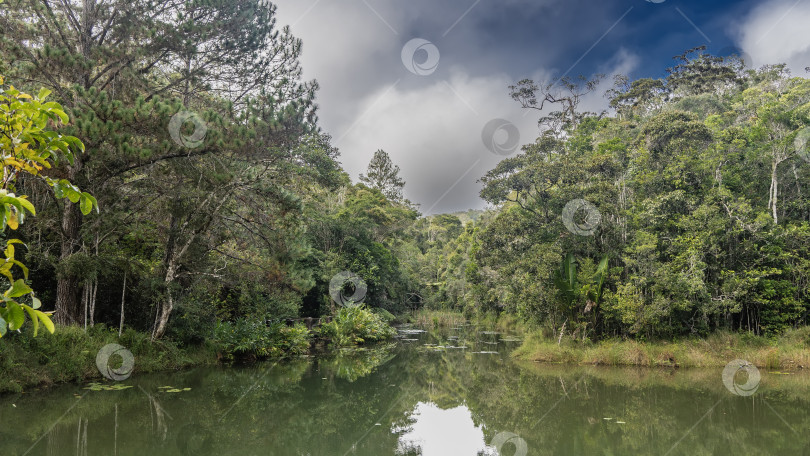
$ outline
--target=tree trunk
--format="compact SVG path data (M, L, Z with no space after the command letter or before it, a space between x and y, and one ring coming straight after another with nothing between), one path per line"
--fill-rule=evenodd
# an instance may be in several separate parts
M772 214L775 224L778 224L777 208L778 196L778 182L777 171L778 163L775 159L772 165L771 185L772 191L772 195L770 199L772 206Z
M124 323L125 298L126 286L127 277L127 273L125 270L122 292L121 306L121 310L119 328L119 338L121 337L123 329Z
M214 208L210 211L205 223L190 230L186 229L194 214L190 215L178 228L179 220L172 211L170 227L164 259L165 269L164 284L166 288L166 298L158 310L152 334L152 340L160 339L164 334L173 308L173 299L171 287L176 277L182 258L199 234L207 229L213 219L213 215L218 213L228 199L228 192L225 193ZM198 211L205 211L216 194L212 192L203 203L198 206ZM188 237L182 245L178 242L178 238L187 231Z
M164 335L173 307L173 297L171 291L171 286L175 278L177 265L176 264L175 258L170 258L164 281L166 288L166 297L157 313L156 320L152 336L152 341L160 338Z
M90 295L89 302L90 326L93 327L94 325L94 316L96 304L96 300L98 285L98 279L93 279L91 283L92 283L92 287L90 288L89 295Z
M79 280L68 272L59 275L57 286L57 292L54 316L56 323L64 325L81 323L79 295L80 287ZM79 229L81 225L81 217L78 206L65 199L62 215L62 234L60 258L60 263L65 261L76 252L76 248L79 244ZM95 0L83 0L79 42L81 46L81 52L87 62L91 57L92 34L93 22L90 16L95 9ZM67 179L74 184L82 166L82 157L78 152L74 157L74 164L67 167ZM86 90L91 87L91 71L85 71L81 78L81 82Z
M69 272L63 272L58 276L55 312L55 318L56 322L63 325L76 324L81 323L81 312L79 294L79 280ZM60 258L60 262L65 262L72 256L79 242L79 229L81 221L78 206L65 199L62 215L62 234Z
M171 294L171 283L173 282L176 271L177 258L175 255L176 241L178 232L182 229L178 227L179 221L174 212L172 212L169 227L169 232L166 244L166 249L163 260L165 273L164 278L164 284L166 288L166 297L157 310L152 333L152 340L158 339L164 334L173 306L173 298Z
M90 289L89 285L86 281L83 287L82 296L81 307L83 310L83 327L86 332L88 324L88 313L89 293L89 289Z

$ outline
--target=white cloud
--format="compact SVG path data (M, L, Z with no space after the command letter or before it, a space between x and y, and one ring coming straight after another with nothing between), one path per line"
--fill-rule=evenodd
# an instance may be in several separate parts
M423 212L436 213L485 207L478 195L481 187L476 181L503 157L490 153L484 145L481 136L484 125L494 118L502 118L516 124L521 136L521 144L532 142L538 134L538 112L525 113L508 95L508 86L523 77L531 77L539 82L550 79L550 71L539 69L528 75L512 75L497 60L508 61L523 51L504 45L485 55L477 53L474 11L462 18L443 42L440 35L469 7L460 4L429 3L421 7L397 8L389 1L357 1L279 0L278 5L278 25L291 24L293 33L303 39L304 77L318 79L321 86L318 96L320 123L341 150L341 163L355 180L365 169L374 151L383 148L400 167L406 183L405 196L421 206ZM434 39L442 55L437 71L429 76L415 76L403 66L400 55L403 44L418 35L419 25L431 20L437 32L423 38ZM601 71L629 73L639 63L634 55L619 49ZM600 112L607 104L599 91L583 100L583 109ZM432 12L430 18L418 16L426 11Z
M794 74L803 74L805 66L810 66L810 36L807 32L807 25L810 21L810 3L791 0L771 0L760 4L751 11L735 28L739 47L750 55L756 67L768 64L787 63Z
M385 149L402 169L402 175L408 184L405 192L408 199L420 203L423 211L437 212L466 209L476 202L475 207L483 207L483 201L475 201L480 187L475 181L503 157L492 154L485 146L481 137L484 125L494 118L502 118L516 125L521 134L521 143L529 142L537 136L536 115L525 116L514 101L509 98L507 86L514 81L505 75L471 77L460 71L454 71L449 80L433 80L432 84L416 89L407 89L397 86L392 89L382 89L368 96L362 104L368 111L357 120L352 130L337 143L343 152L343 164L355 178L364 169L376 148Z

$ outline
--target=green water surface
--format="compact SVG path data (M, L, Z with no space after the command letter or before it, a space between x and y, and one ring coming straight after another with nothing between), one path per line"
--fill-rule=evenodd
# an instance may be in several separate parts
M401 332L397 342L360 351L343 351L330 357L312 357L285 363L264 363L248 367L203 368L180 372L133 376L116 384L130 388L110 389L78 384L0 397L0 455L209 455L371 456L396 455L450 456L505 455L810 455L810 375L775 373L760 369L761 379L753 395L734 394L722 383L722 369L636 369L547 365L512 361L508 352L520 343L507 336L465 327L442 333Z

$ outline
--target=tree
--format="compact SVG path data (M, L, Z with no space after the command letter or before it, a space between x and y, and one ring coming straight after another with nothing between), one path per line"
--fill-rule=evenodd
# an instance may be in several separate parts
M810 232L810 203L806 184L810 171L807 164L810 117L810 80L791 77L782 64L744 71L738 61L713 57L693 49L676 58L680 61L665 80L618 78L616 88L608 93L617 115L599 117L572 112L576 97L561 102L563 109L541 120L551 127L518 155L503 160L483 177L482 197L499 208L493 221L480 228L476 239L480 244L469 279L471 294L464 300L466 309L503 309L556 330L562 322L560 309L569 308L576 291L591 318L587 329L598 337L614 335L656 337L701 334L720 328L771 334L805 323L810 311L809 265L803 244ZM590 202L601 214L600 222L590 236L570 236L559 221L565 204L577 197ZM512 88L512 97L529 109L564 99L525 80ZM571 258L581 258L577 275L596 278L584 287L573 286ZM571 254L558 274L547 254ZM555 280L562 292L553 297L544 292ZM592 258L612 258L598 265ZM444 259L430 259L431 264L441 264Z
M88 148L76 154L73 164L60 166L63 176L104 197L102 204L125 213L119 219L128 223L103 228L102 224L84 225L73 202L60 203L59 258L56 298L56 320L62 323L80 322L82 313L79 298L82 282L75 264L77 255L96 256L104 247L95 241L114 243L126 233L126 227L152 204L162 203L163 199L140 193L134 195L139 206L121 207L117 202L131 199L133 187L158 180L139 181L146 171L168 163L194 165L195 158L223 153L223 139L212 131L193 148L172 141L167 127L171 117L182 109L200 111L198 115L207 122L227 124L242 116L243 126L258 118L262 122L264 145L253 150L254 158L272 146L288 150L295 137L290 131L315 120L312 100L317 84L301 82L298 58L302 44L287 29L277 30L274 5L260 0L125 1L67 0L56 4L43 0L11 0L0 5L0 51L14 59L7 71L21 81L40 81L53 91L76 122L67 131L83 140ZM199 240L199 227L186 226L185 234ZM213 225L199 217L194 222L209 227ZM168 263L163 267L166 277L172 276ZM171 249L172 240L163 243ZM217 205L222 196L213 197ZM177 241L183 245L189 238Z
M56 198L66 198L79 206L86 216L97 204L95 198L79 189L65 179L56 179L40 174L43 170L51 168L59 160L73 162L75 153L83 150L84 146L77 138L63 135L48 129L49 125L68 122L68 117L58 103L45 101L51 91L43 88L36 97L20 92L12 86L5 90L3 77L0 75L0 151L3 171L0 192L0 233L5 234L6 228L15 231L25 221L26 213L36 215L36 208L25 195L16 196L16 181L22 177L31 177L52 188ZM15 266L22 271L24 278L28 280L28 268L15 257L15 245L25 245L20 239L6 239L5 260L0 267L0 272L8 282L8 288L0 297L0 338L10 330L19 330L24 323L26 312L29 316L36 336L40 322L53 334L55 328L48 315L40 310L40 300L33 295L33 289L22 279L14 279ZM27 304L19 302L25 295L30 295L31 303Z
M380 191L390 200L396 202L402 202L403 198L402 191L406 182L399 177L400 168L392 162L389 155L381 149L375 152L368 166L367 173L360 175L360 181L372 188Z
M531 79L524 79L509 87L511 98L521 104L524 109L533 109L542 113L549 106L560 108L540 118L537 125L542 129L556 137L560 137L570 130L574 128L585 118L594 114L590 112L579 112L578 107L584 97L595 90L604 78L604 74L598 74L590 79L580 76L574 80L566 76L541 86Z

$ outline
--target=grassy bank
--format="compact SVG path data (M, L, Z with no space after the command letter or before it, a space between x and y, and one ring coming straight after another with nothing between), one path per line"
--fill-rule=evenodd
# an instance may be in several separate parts
M489 314L466 316L460 312L422 309L414 314L413 322L424 329L442 329L470 324L524 337L524 343L511 354L517 359L547 363L587 365L657 367L722 367L734 359L743 359L759 367L780 370L790 370L810 368L810 327L790 330L775 338L760 337L745 333L717 332L706 337L674 341L641 342L632 340L611 339L598 342L580 342L564 338L559 345L557 339L546 336L542 330L534 328L510 314Z
M128 328L119 339L117 330L100 325L84 330L78 327L58 327L54 335L41 330L38 337L32 337L30 326L24 327L21 333L12 333L0 339L0 393L22 391L29 388L67 382L78 382L102 378L96 364L96 356L101 348L108 344L119 344L131 351L135 359L133 374L174 370L223 362L250 362L271 358L289 358L308 353L388 340L397 333L387 322L395 317L387 312L372 311L362 306L340 309L331 321L316 329L310 330L300 323L290 326L283 324L268 325L258 320L240 319L233 322L220 322L204 345L184 345L165 339L152 342L149 335ZM121 358L116 356L111 359L112 368L120 366Z
M128 329L118 338L117 331L107 329L103 326L97 326L86 331L77 327L59 327L53 335L41 332L35 339L30 333L30 328L25 328L22 333L4 337L0 342L0 393L22 391L29 388L65 382L75 382L102 378L95 363L96 355L103 346L113 343L119 344L130 350L136 359L133 374L178 369L217 363L216 351L206 346L179 347L170 341L151 342L148 335Z
M810 367L810 326L788 332L774 339L736 333L718 332L705 338L676 341L641 342L629 340L608 340L595 343L583 343L564 340L558 346L557 341L543 337L539 331L529 333L521 346L513 354L515 358L539 362L591 365L631 366L722 367L734 359L743 359L759 367L771 369L792 370Z

